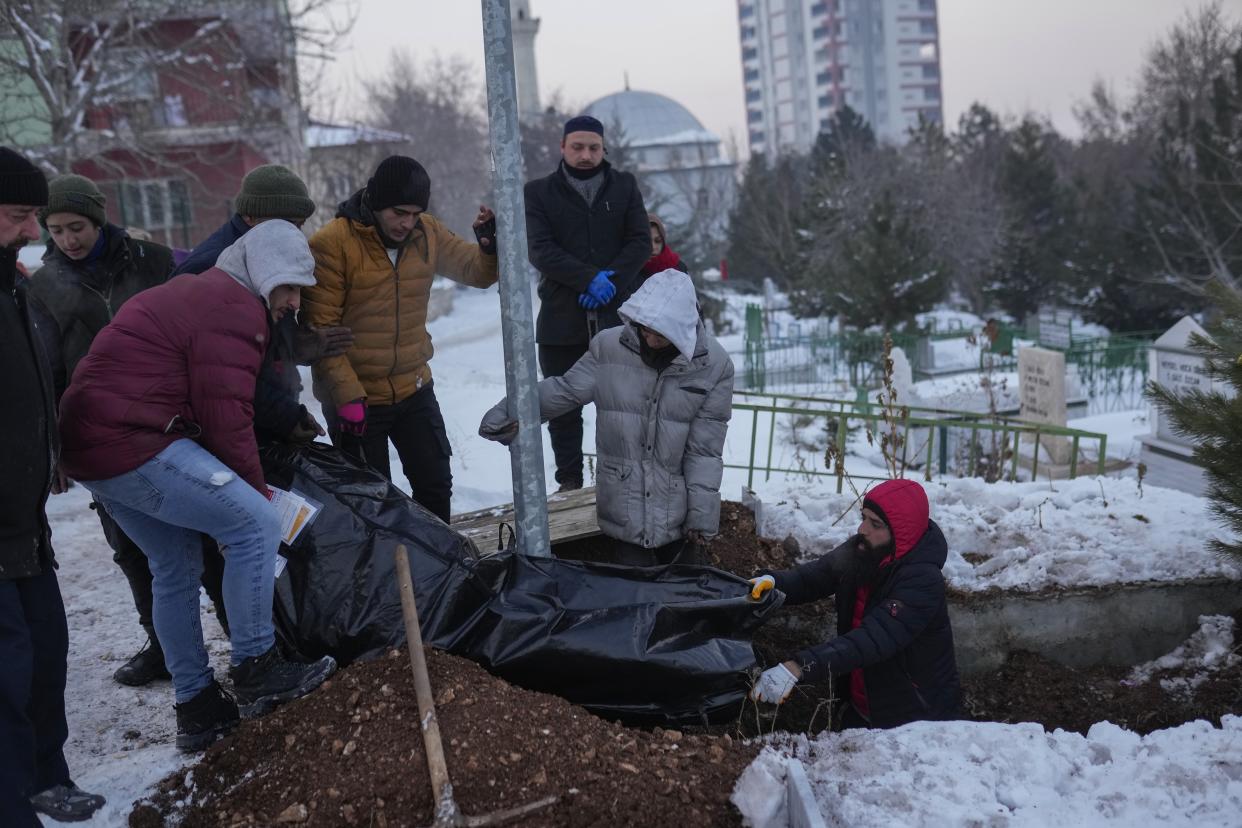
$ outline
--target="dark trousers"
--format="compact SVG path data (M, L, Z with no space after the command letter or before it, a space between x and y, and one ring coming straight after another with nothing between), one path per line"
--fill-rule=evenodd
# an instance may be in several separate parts
M647 549L635 544L613 539L614 563L630 566L654 566L675 563L701 565L706 563L699 546L684 539L678 540L659 547Z
M579 407L548 421L548 429L556 465L555 479L557 483L582 485L584 479L582 446L583 438L583 426L582 409ZM538 345L538 358L541 372L544 378L564 375L587 351L588 345L584 343L580 345Z
M857 710L851 701L847 701L843 706L839 728L839 730L858 729L868 729L872 727L870 721L862 716ZM848 675L843 683L848 687Z
M390 440L396 448L414 500L446 523L451 521L452 476L450 463L451 449L444 422L431 382L412 395L392 406L367 406L366 432L362 437L341 433L335 419L335 411L324 410L334 445L362 460L391 480L388 444Z
M0 760L0 812L5 826L39 825L29 801L30 796L58 784L71 783L62 748L68 736L64 700L68 638L65 611L54 570L49 563L42 574L28 578L0 580Z
M114 552L113 559L126 576L138 615L140 624L151 638L155 638L152 616L152 576L147 558L139 546L125 534L105 510L92 503L91 508L97 512L107 541ZM203 539L203 566L201 582L216 610L218 620L227 635L228 623L223 598L222 582L224 570L224 558L214 540L204 534Z

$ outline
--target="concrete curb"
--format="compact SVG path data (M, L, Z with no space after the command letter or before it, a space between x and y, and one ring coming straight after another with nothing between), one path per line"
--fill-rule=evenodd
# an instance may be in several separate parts
M795 758L788 758L786 764L786 781L787 811L790 828L826 828L826 824L817 804L802 762Z

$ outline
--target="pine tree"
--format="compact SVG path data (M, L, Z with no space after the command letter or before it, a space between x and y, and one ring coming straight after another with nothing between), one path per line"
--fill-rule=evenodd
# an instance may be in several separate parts
M1069 189L1075 220L1066 230L1072 251L1075 302L1087 319L1119 332L1167 328L1183 316L1201 309L1200 303L1162 277L1159 260L1142 226L1138 183L1151 175L1147 146L1135 137L1116 136L1088 138L1075 147L1071 161L1074 171Z
M1059 137L1051 128L1028 116L1009 135L1000 168L999 185L1005 201L1006 225L998 271L988 293L1014 318L1022 319L1035 312L1042 304L1064 302L1072 273L1066 264L1069 252L1067 241L1071 204L1064 196L1054 153Z
M1211 339L1195 336L1190 347L1206 358L1207 377L1233 391L1191 392L1178 397L1154 382L1149 388L1149 396L1170 419L1176 432L1194 440L1196 461L1205 468L1209 483L1208 496L1212 511L1223 519L1237 537L1242 537L1242 393L1242 297L1218 284L1208 288L1209 295L1219 304L1220 314L1217 322L1208 328ZM1217 550L1242 559L1242 541L1214 541Z
M780 287L787 288L801 264L797 233L803 206L805 157L784 155L771 162L760 154L755 154L749 161L730 216L726 255L730 281L760 285L764 278L771 278Z
M857 155L825 154L814 187L814 201L808 207L809 221L804 235L808 259L800 278L795 281L794 306L807 315L826 313L840 315L847 324L865 328L876 324L890 330L912 321L917 314L928 309L945 295L946 269L937 253L930 206L920 185L917 169L892 148L884 148Z

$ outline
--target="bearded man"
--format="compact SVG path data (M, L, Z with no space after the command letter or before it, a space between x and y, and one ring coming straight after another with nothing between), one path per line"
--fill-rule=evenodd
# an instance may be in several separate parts
M754 599L773 587L785 593L787 604L802 604L835 595L838 636L799 652L763 673L750 695L758 701L779 704L787 698L798 681L821 682L832 676L849 676L848 703L842 727L895 727L912 721L953 719L959 716L960 686L942 568L947 558L947 544L940 528L929 517L929 503L921 485L911 480L889 480L872 489L864 499L859 533L825 556L792 569L766 574L751 580Z

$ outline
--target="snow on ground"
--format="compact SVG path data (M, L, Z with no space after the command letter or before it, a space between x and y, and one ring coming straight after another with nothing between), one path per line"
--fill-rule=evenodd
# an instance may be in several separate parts
M1108 435L1106 453L1108 458L1133 461L1137 461L1141 448L1138 438L1151 432L1148 409L1139 409L1097 414L1067 421L1067 427L1095 433L1103 433ZM1098 459L1098 446L1094 441L1082 440L1079 448L1087 461L1092 462Z
M934 515L946 530L952 552L947 572L954 585L968 590L1000 585L1027 588L1214 574L1238 575L1237 569L1213 559L1202 550L1212 530L1203 500L1147 487L1140 497L1136 480L1082 479L1072 482L987 485L979 481L959 480L928 486ZM70 629L69 678L66 694L71 737L65 752L77 783L108 796L109 804L88 826L124 826L130 805L160 779L188 761L172 747L175 725L169 683L134 689L114 684L110 674L144 643L124 577L113 562L84 488L50 500L49 508ZM482 414L504 395L504 366L497 291L458 290L453 311L430 324L436 350L432 368L453 451L454 512L492 507L513 500L508 450L476 436ZM754 485L765 502L765 532L779 537L792 532L813 552L830 548L856 528L857 511L832 525L850 506L852 496L836 496L833 481L784 480L778 475ZM227 645L204 600L204 629L218 674L227 666ZM749 418L736 417L728 437L730 462L745 460L750 445ZM729 469L722 489L725 497L738 498L747 479L745 470ZM849 458L851 472L880 473L875 450ZM544 462L548 489L555 490L553 458L544 429ZM1116 418L1105 422L1112 444L1126 442L1110 431L1133 426ZM584 446L594 445L594 412L587 407ZM1056 752L1051 741L1032 746L1034 761ZM397 485L409 491L395 451L392 460ZM942 747L948 753L965 749L945 736ZM307 377L304 401L318 414ZM979 764L978 774L996 773L995 765Z
M951 479L924 484L931 504L931 515L945 533L950 553L944 572L951 587L969 591L999 588L1036 591L1052 587L1066 588L1216 576L1241 578L1242 567L1208 550L1208 541L1224 534L1203 499L1172 490L1139 486L1135 478L1083 477L1070 481L989 484L978 478ZM812 557L833 548L858 529L858 497L847 485L845 494L835 493L835 479L814 482L789 481L762 488L761 534L779 538L792 534Z
M766 738L767 745L738 780L732 798L751 827L784 826L785 769L791 758L803 763L818 807L828 825L862 828L907 825L1029 827L1068 825L1085 828L1158 824L1199 828L1237 826L1242 808L1242 717L1226 715L1218 728L1201 720L1142 736L1107 722L1096 723L1085 736L1057 729L1049 732L1036 723L918 722L890 730L855 730L817 735L777 734ZM1198 630L1170 654L1133 669L1127 683L1145 683L1164 670L1196 667L1198 676L1235 662L1233 620L1227 616L1203 616ZM1191 688L1195 675L1177 680Z
M906 825L1031 827L1168 825L1201 828L1237 826L1242 808L1242 717L1225 716L1219 730L1203 720L1141 736L1106 722L1094 725L1086 736L1059 730L1048 733L1039 724L956 723L921 722L886 731L856 730L816 737L776 737L757 761L772 767L782 754L802 759L823 817L828 824L861 828ZM733 798L745 816L775 812L769 800L773 787L740 785ZM752 825L766 825L752 816Z

